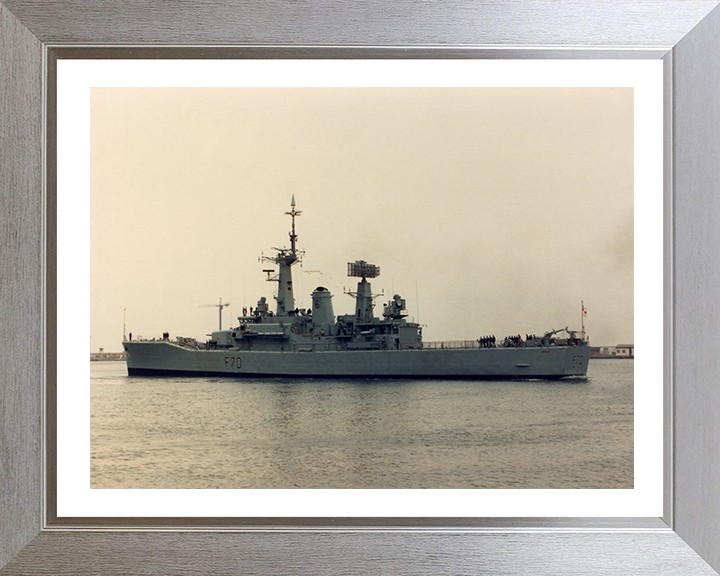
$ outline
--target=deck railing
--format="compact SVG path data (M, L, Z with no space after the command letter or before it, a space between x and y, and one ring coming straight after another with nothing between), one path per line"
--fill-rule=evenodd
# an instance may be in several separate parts
M445 341L423 342L423 349L456 349L477 348L481 347L477 340L458 340L456 341Z

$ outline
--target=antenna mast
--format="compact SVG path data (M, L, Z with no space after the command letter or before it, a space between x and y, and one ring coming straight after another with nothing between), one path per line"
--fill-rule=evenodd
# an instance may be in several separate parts
M416 305L417 319L417 323L420 324L419 306L418 287L418 283L417 278L415 282L416 286Z
M124 308L123 328L123 341L125 341L127 340L126 331L126 309Z
M285 213L291 216L292 220L292 230L290 234L291 246L291 251L293 256L297 255L296 254L296 241L298 236L295 231L295 217L301 214L301 211L297 211L295 208L296 204L295 205L294 193L291 200L291 210Z

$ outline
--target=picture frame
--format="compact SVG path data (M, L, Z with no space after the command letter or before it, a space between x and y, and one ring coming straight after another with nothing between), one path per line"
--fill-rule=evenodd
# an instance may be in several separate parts
M84 573L381 573L590 574L715 574L720 566L720 457L713 441L720 436L720 390L716 385L716 292L720 275L714 252L719 234L713 225L714 191L720 179L720 167L712 163L720 144L720 62L720 12L717 1L615 2L603 5L587 2L462 2L451 7L411 2L391 6L342 4L330 10L320 2L299 13L290 5L234 1L218 3L106 2L34 3L30 0L0 1L0 103L3 150L0 171L3 216L0 227L0 307L5 337L1 351L0 443L0 574ZM263 523L239 523L233 519L145 519L62 522L56 516L52 480L53 396L45 387L45 374L53 372L55 359L46 351L53 325L53 281L44 272L54 269L44 243L53 241L53 202L45 202L44 190L53 185L52 82L53 63L57 57L175 57L194 45L195 57L267 57L269 49L287 58L387 57L662 58L666 70L665 237L665 511L662 518L350 519L326 518L298 523L282 517Z

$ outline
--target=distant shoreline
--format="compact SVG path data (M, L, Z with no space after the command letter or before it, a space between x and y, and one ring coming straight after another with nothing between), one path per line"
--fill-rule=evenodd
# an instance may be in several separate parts
M109 353L102 352L98 353L90 353L90 362L99 361L125 361L125 353L121 352Z

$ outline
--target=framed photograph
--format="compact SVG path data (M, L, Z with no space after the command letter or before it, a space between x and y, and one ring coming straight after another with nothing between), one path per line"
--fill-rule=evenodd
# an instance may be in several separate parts
M3 165L3 316L9 329L3 356L3 489L0 564L7 573L157 573L358 572L458 573L581 573L714 574L720 566L720 511L717 506L717 389L712 388L716 268L712 194L720 175L712 159L719 140L720 106L711 98L720 80L717 61L720 15L715 2L624 3L606 14L578 5L467 4L463 11L427 7L413 26L399 16L391 31L380 7L359 15L350 7L297 17L289 10L230 3L223 7L200 5L169 17L160 3L103 12L89 5L38 8L24 2L0 3L0 30L9 57L2 61L3 139L9 152ZM448 461L373 480L359 454L352 472L321 483L314 467L294 464L271 481L260 461L248 461L260 480L242 477L227 485L219 474L193 484L185 464L122 477L115 462L87 462L90 433L94 460L102 460L102 437L123 441L123 432L90 414L87 363L79 370L71 361L107 344L122 332L124 347L172 344L214 350L231 336L241 343L288 315L299 333L331 285L339 324L327 326L341 346L382 344L383 334L341 340L342 291L354 296L359 319L366 275L381 292L388 318L417 328L442 349L494 346L470 314L459 314L458 337L430 327L444 316L422 301L445 294L453 303L476 288L416 278L445 262L451 272L462 270L462 247L477 241L501 241L514 220L484 221L478 199L493 207L512 206L518 227L507 240L527 246L515 263L531 275L534 263L559 279L567 273L539 260L538 237L578 259L606 234L611 248L594 250L608 280L636 305L609 304L589 285L579 286L597 306L596 328L604 339L622 338L623 315L638 344L629 416L615 421L621 441L608 439L600 450L609 464L591 477L521 483L514 491L507 475L491 486L479 463L466 462L445 478L428 482ZM562 163L585 166L572 212L545 222L530 206L550 195L521 195L510 202L470 190L478 171L508 174L500 158L516 155L527 165L531 157L563 187ZM284 211L290 214L290 248L274 248L281 257L309 252L293 279L297 309L282 308L292 293L277 291L268 311L254 278L218 273L223 264L209 256L216 244L242 236L239 260L282 243ZM173 300L181 276L151 273L176 256L169 246L191 259L225 292L202 300L207 287L188 286L189 299ZM142 323L163 305L208 322L177 341L179 325L152 328ZM404 260L414 229L433 230L433 219L455 222L449 244L413 242L422 258ZM343 222L331 222L347 208L365 223L379 213L381 225L346 243ZM508 297L520 301L563 284L533 279L531 290L513 290L518 275L509 273ZM371 159L373 138L399 139L407 155ZM566 338L558 346L585 341L586 302L581 302ZM224 196L265 174L274 189L225 201ZM429 462L443 453L412 441L398 448ZM166 223L123 208L160 201ZM531 326L522 335L504 337L506 346L544 345ZM231 143L239 109L248 134L257 125L251 144ZM235 176L215 181L217 159L236 160ZM358 288L334 269L347 253L350 274L363 272ZM464 142L467 125L483 126L492 137ZM152 172L167 159L163 175L176 174L165 193ZM338 149L378 172L355 174ZM107 336L91 322L106 313L117 326ZM140 185L128 173L124 153L147 175ZM489 100L495 105L492 120L467 104ZM445 173L421 145L424 137L449 168ZM119 291L130 301L130 320L117 314ZM303 150L302 161L290 167L283 146ZM206 171L204 179L182 170L193 159ZM109 313L96 305L98 293L115 302ZM199 236L184 216L207 222ZM467 280L500 290L473 272ZM273 155L284 159L285 170L273 172ZM348 23L359 17L367 21L362 33ZM406 435L421 437L429 431L404 427ZM552 35L531 23L554 22ZM324 131L321 139L306 139L310 129ZM262 255L264 262L280 266L279 257ZM556 205L571 204L558 188ZM398 336L397 350L415 348ZM537 130L553 116L552 130ZM336 190L317 190L322 179ZM493 75L507 69L513 81ZM307 456L324 462L321 449ZM572 81L552 75L562 68ZM157 247L160 260L143 253ZM313 149L322 140L333 149ZM492 310L492 299L477 304Z

